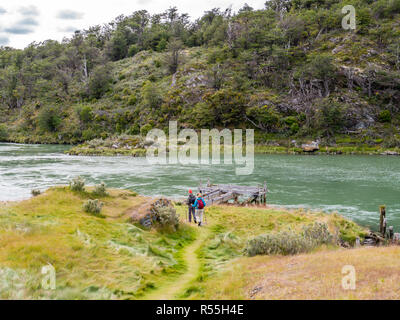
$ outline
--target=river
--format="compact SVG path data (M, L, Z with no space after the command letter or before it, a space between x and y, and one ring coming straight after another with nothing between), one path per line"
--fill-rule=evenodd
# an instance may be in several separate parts
M205 183L209 177L213 183L229 183L252 185L267 181L269 192L267 199L268 203L279 206L319 209L329 212L335 211L363 225L376 230L379 218L379 205L387 204L387 214L389 225L395 226L395 232L400 230L400 158L387 156L334 156L256 155L254 173L248 176L237 176L233 166L221 165L150 165L145 158L111 157L83 157L69 156L63 153L70 147L55 145L36 145L0 144L0 201L28 199L32 189L44 189L56 185L66 185L71 178L80 175L86 178L87 184L94 184L103 181L110 187L131 189L145 195L156 196L182 197L186 195L189 188L197 189L200 179Z

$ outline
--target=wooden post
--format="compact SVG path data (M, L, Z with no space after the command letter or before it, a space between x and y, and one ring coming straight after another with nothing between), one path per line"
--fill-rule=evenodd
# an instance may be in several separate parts
M265 180L264 183L264 205L267 206L266 197L267 189L267 185Z
M386 216L386 206L381 206L380 209L380 233L384 236L385 236L384 231L385 233L384 226L385 228L384 224Z
M393 240L394 233L394 229L393 226L390 226L389 229L389 239L392 240Z

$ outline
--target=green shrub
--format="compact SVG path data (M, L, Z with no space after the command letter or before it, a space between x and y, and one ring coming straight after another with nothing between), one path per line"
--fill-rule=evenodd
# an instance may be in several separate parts
M1 124L0 127L0 141L6 141L8 137L8 131L7 127L3 124Z
M152 125L151 124L147 124L143 126L142 126L140 130L140 134L143 136L146 136L151 129L152 129Z
M293 123L290 127L290 130L291 134L296 134L299 130L300 128L298 123L297 122Z
M164 208L160 208L158 211L158 222L161 226L162 227L171 227L175 230L177 230L179 225L179 220L177 215L176 214L176 210L172 207L166 207Z
M89 200L83 204L83 210L87 213L89 213L97 216L101 216L101 212L103 205L104 204L97 199L95 200Z
M138 46L139 45L134 44L130 46L128 50L128 56L131 57L132 57L137 54L140 50Z
M287 125L290 127L291 126L295 123L297 123L297 121L296 117L292 116L287 116L289 117L283 118L283 120L286 124Z
M288 231L283 231L278 233L261 235L249 240L245 249L245 253L249 256L262 255L270 255L274 254L291 255L310 251L320 245L325 244L332 243L333 238L331 234L329 233L327 225L323 223L316 223L313 225L304 227L302 233L296 233L290 230Z
M111 65L105 64L107 65L99 65L95 67L91 74L89 82L88 87L89 94L91 98L99 99L110 89L112 80L111 69Z
M131 94L128 99L128 105L131 105L132 106L136 104L137 103L137 99L136 95L132 94Z
M389 110L384 110L380 112L378 118L379 122L383 123L387 123L391 122L392 119L391 114Z
M32 196L36 197L37 196L41 194L41 191L38 189L33 189L31 192Z
M80 106L78 107L77 107L76 111L81 122L86 123L88 123L92 121L94 116L93 113L92 107L90 106Z
M162 103L162 95L159 87L155 84L150 81L146 81L143 85L141 92L143 102L147 107L155 109L156 108L160 107Z
M106 186L104 182L99 183L101 184L95 186L93 193L95 195L99 197L104 197L109 195L107 191Z
M318 245L323 244L327 244L332 243L333 237L330 232L329 233L328 227L325 223L321 223L317 222L312 225L308 225L304 227L303 228L302 234L304 238L309 239L313 241Z
M72 179L69 183L70 189L73 191L81 192L85 191L84 185L85 187L85 181L82 177L78 176L78 177Z
M58 110L54 107L45 107L43 108L42 108L38 115L38 124L41 130L45 131L56 132L58 128L61 123L61 119L58 114Z
M96 135L94 131L93 130L89 128L89 129L84 130L82 133L82 137L84 141L86 141L94 139Z

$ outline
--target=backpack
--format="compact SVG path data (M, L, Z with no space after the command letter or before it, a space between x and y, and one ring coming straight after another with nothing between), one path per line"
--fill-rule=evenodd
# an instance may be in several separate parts
M198 201L198 209L200 210L204 208L204 201L201 199L196 200Z
M191 205L195 203L196 197L192 194L189 195L188 203Z

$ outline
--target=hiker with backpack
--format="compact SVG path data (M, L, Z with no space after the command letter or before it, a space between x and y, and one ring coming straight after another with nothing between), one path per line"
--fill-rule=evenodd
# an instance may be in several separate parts
M188 220L190 224L193 216L194 223L197 223L196 218L195 211L195 207L193 206L196 200L196 198L193 194L192 190L189 190L189 195L187 200L188 208Z
M199 193L197 194L197 198L194 204L193 205L194 208L196 208L196 215L198 223L198 226L201 227L203 222L204 210L206 203L204 199L203 200L202 195L203 194Z

